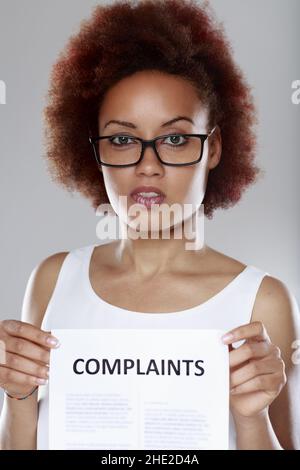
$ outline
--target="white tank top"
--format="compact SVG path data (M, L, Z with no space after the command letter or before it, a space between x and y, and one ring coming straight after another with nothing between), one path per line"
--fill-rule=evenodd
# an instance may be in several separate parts
M112 305L98 296L91 286L89 275L90 260L94 249L97 245L89 245L71 250L65 258L60 270L54 290L46 310L42 324L42 329L49 330L56 328L68 329L127 328L165 328L170 329L177 328L222 329L227 331L246 323L250 322L256 295L262 280L268 273L252 265L247 265L242 272L238 275L218 293L200 305L180 311L165 313L144 313L132 311ZM37 449L48 449L48 422L49 392L48 385L39 388L38 405ZM236 439L234 423L230 413L229 440L229 449L236 449Z

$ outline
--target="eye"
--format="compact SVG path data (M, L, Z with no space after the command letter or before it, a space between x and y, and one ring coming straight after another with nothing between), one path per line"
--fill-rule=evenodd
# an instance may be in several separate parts
M118 135L111 137L109 140L109 142L116 146L120 146L127 145L128 143L128 139L130 140L131 138L134 142L134 139L131 137L124 135ZM115 140L116 139L120 139L119 142L119 143L114 142Z
M172 134L165 138L163 142L164 142L168 139L171 139L171 142L172 146L181 146L186 144L188 140L184 135L178 134ZM182 139L184 140L183 142L181 141L178 142L178 139Z

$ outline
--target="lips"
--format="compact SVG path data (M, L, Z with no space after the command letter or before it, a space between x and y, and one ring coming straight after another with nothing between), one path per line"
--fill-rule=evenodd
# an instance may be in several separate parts
M153 192L165 197L166 196L159 188L152 186L141 186L136 188L131 192L131 196L135 195L133 194L144 193L151 193Z
M150 208L152 204L156 204L160 205L164 200L166 196L159 188L152 186L142 186L135 188L131 193L131 195L132 199L136 202L144 205L148 208Z

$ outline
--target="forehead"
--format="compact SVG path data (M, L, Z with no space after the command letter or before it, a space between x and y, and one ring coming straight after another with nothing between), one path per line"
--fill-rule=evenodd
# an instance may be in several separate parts
M207 121L208 108L205 104L201 102L198 92L195 88L192 83L182 77L168 74L157 71L140 71L128 77L125 77L109 89L106 93L99 109L99 122L102 127L107 120L113 119L124 120L134 122L138 125L141 123L162 123L167 121L178 115L183 115L191 117L197 126L205 126Z

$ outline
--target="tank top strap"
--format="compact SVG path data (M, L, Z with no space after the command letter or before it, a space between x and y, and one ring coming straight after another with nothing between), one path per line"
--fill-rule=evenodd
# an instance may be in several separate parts
M62 307L68 308L69 311L78 301L82 303L82 294L81 287L83 284L85 274L85 269L90 258L91 253L95 245L89 245L77 248L70 251L65 257L60 269L54 289L43 318L42 328L48 330L52 330L52 325L58 312L62 313ZM64 315L68 314L65 310Z
M82 247L76 248L70 251L63 261L58 277L54 293L56 294L55 290L63 289L64 295L66 295L66 289L68 286L74 289L74 285L77 281L81 284L84 271L86 264L89 260L90 255L94 245L90 245Z
M260 285L265 276L269 275L269 273L253 265L247 265L242 276L239 277L239 282L234 286L236 287L235 291L231 293L230 297L231 311L228 316L232 324L231 329L250 322L252 317L253 309Z

